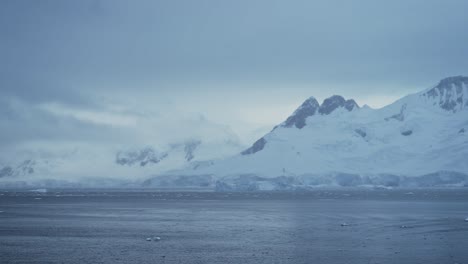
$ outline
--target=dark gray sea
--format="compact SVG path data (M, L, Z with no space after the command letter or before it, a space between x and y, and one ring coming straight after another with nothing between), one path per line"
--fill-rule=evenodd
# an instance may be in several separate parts
M238 193L188 192L148 190L131 191L107 190L50 190L45 193L10 191L0 191L0 263L204 263L328 263L374 263L422 264L435 263L468 263L468 202L468 189L436 190L389 190L355 189L321 190L292 193L282 192Z

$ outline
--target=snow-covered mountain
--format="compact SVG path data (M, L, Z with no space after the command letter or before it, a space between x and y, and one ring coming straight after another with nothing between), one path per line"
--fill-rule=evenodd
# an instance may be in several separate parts
M198 162L206 160L230 156L240 150L242 146L237 141L210 142L207 143L197 139L190 139L182 142L169 144L168 146L159 149L149 146L141 148L132 148L118 151L115 156L115 163L123 167L132 167L137 168L150 167L150 172L153 173L164 171L170 169L178 169L186 166L192 162Z
M359 185L406 186L467 186L468 179L468 77L459 76L443 79L435 86L422 92L406 96L382 109L372 109L368 107L359 107L354 100L335 95L324 100L321 105L313 96L306 100L293 114L267 134L259 139L250 147L239 154L226 159L192 163L189 169L174 171L163 176L177 178L182 177L209 177L219 190L293 189L322 185L354 186Z
M24 151L16 147L0 160L0 187L206 187L221 190L293 190L321 186L375 186L398 187L468 186L468 77L458 76L443 79L435 86L418 93L406 96L382 109L373 109L367 106L360 107L354 100L335 95L324 100L321 104L313 97L308 98L283 122L245 149L231 133L221 133L220 138L208 139L193 138L162 146L147 145L126 147L118 146L112 148L91 143L77 146L57 145L52 149L47 145L28 146Z
M79 145L71 147L65 146L61 149L49 149L45 152L46 147L38 146L33 149L39 149L34 151L29 148L10 155L9 162L0 162L0 188L29 188L52 187L139 187L149 176L171 170L183 168L192 162L196 162L229 156L239 152L244 147L233 138L229 136L220 141L205 142L199 139L188 139L184 141L160 146L149 145L140 147L133 146L124 148L120 147L112 148L105 146Z

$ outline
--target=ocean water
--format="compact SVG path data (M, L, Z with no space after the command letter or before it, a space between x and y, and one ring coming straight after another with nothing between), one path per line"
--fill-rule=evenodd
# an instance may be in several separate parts
M240 193L189 192L154 190L121 191L117 190L50 190L46 192L0 191L0 263L243 263L412 263L468 263L468 200L468 189L436 190L389 190L351 189L331 190L319 189L314 191L293 193L282 192Z

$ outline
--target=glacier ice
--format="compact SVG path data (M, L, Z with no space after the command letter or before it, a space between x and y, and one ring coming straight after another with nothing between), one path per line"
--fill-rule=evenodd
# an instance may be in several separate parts
M296 176L260 177L253 174L247 174L235 176L224 177L216 181L215 186L215 191L281 191L304 190L320 187L397 187L410 188L433 187L464 187L468 186L468 175L456 172L440 171L440 172L418 176L403 176L386 174L370 175L362 175L346 173L336 173L325 175L319 175L307 174Z

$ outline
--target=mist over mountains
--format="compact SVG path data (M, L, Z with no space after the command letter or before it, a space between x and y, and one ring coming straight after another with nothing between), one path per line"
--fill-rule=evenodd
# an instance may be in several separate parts
M385 107L378 109L358 105L355 100L337 95L326 98L321 104L313 97L306 99L286 120L258 139L249 147L240 144L234 135L226 130L216 139L209 140L195 137L157 147L148 142L147 146L126 148L93 147L91 143L86 147L67 150L24 152L20 155L11 154L9 164L3 156L0 171L0 187L46 187L205 187L224 191L275 190L293 190L324 186L444 187L466 186L468 181L468 77L456 76L443 79L435 86L415 94L408 95Z

